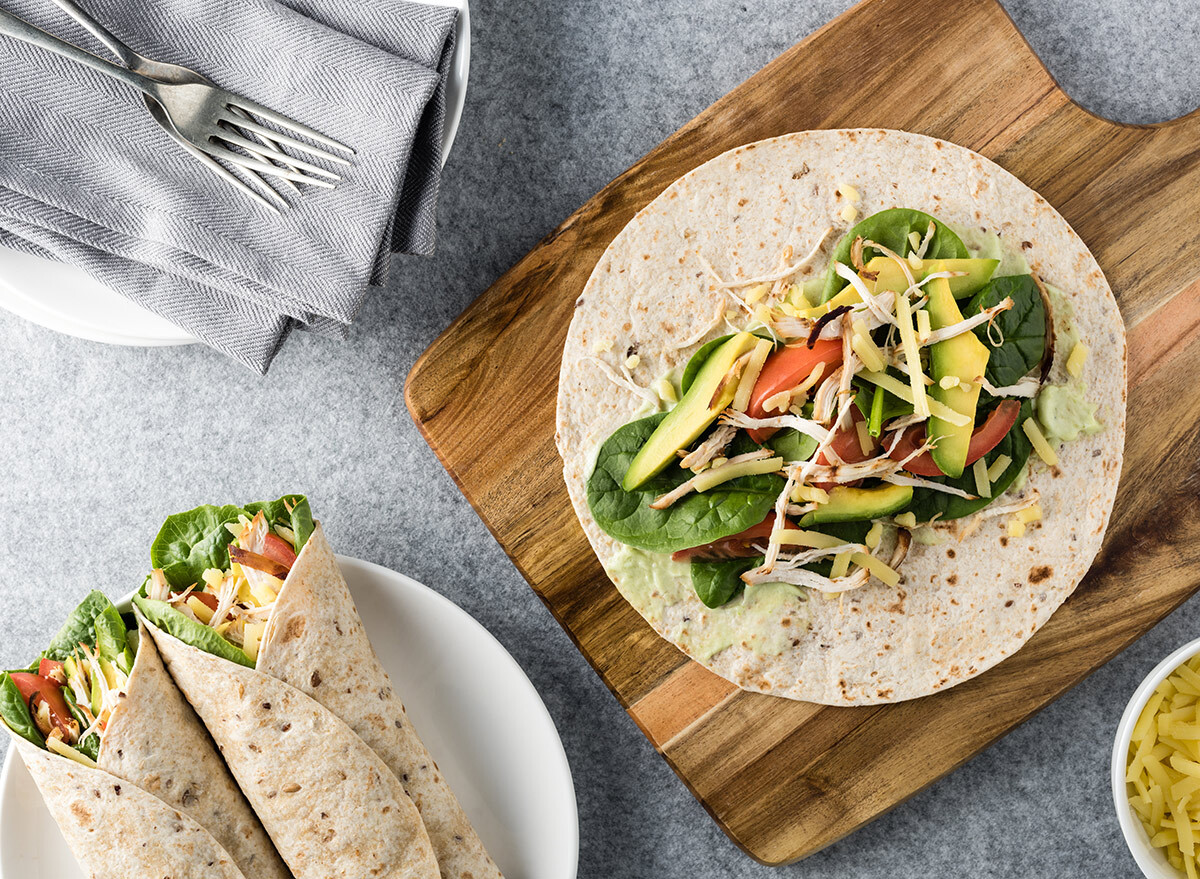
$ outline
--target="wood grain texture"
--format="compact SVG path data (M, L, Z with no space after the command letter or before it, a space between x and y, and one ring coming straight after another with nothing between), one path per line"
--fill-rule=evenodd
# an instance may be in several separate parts
M732 839L762 863L781 864L817 851L896 805L964 762L1120 651L1200 586L1200 386L1190 379L1200 367L1200 123L1198 114L1155 126L1121 126L1080 109L1061 91L995 0L866 0L797 45L678 131L590 200L483 294L423 355L408 378L407 399L413 417L457 483L538 594L656 747ZM653 632L606 579L571 511L553 441L556 374L572 308L601 252L634 214L683 173L737 145L794 131L835 127L895 127L943 138L982 152L1035 188L1063 214L1092 249L1116 294L1129 332L1129 411L1125 469L1108 535L1092 570L1071 598L1019 653L973 680L932 697L885 707L830 708L742 692L689 660ZM1154 402L1170 400L1170 418Z

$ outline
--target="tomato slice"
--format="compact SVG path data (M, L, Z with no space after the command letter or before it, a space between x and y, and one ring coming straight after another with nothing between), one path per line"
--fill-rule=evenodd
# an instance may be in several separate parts
M1016 424L1022 404L1015 399L1005 399L988 416L984 423L973 431L965 464L970 466L994 449ZM924 443L926 436L925 427L920 424L907 429L890 454L892 460L902 460ZM937 467L928 451L907 462L903 469L918 476L937 477L946 475Z
M870 437L871 443L869 451L864 453L859 438L857 423L867 420L856 405L850 404L850 422L837 431L830 445L832 449L844 463L850 464L865 461L877 454L878 442L875 437ZM821 452L816 459L819 464L826 465L830 463L825 453ZM813 483L816 487L826 490L835 486L830 483ZM858 485L858 481L852 483L838 483L846 485Z
M761 545L768 539L774 527L775 513L771 511L763 521L737 534L706 544L672 552L672 561L688 561L694 558L716 560L752 557L761 554L754 548L755 544ZM796 527L789 521L785 521L785 527L791 528Z
M819 363L824 365L823 376L828 376L842 362L842 340L820 339L810 348L802 344L796 347L782 347L771 354L766 360L753 389L746 412L750 417L759 418L767 417L780 413L767 413L763 407L765 401L776 394L795 387L804 382ZM778 431L774 427L748 431L749 437L761 444Z
M297 556L291 544L276 534L269 532L265 535L261 554L266 557L280 564L289 571L296 560Z
M52 724L66 735L73 733L72 727L73 719L59 684L38 674L23 672L14 672L9 675L29 706L32 714L36 713L36 705L32 704L35 697L47 702Z
M38 671L38 675L48 678L51 672L61 670L62 666L62 662L53 660L46 658L42 658L39 662Z

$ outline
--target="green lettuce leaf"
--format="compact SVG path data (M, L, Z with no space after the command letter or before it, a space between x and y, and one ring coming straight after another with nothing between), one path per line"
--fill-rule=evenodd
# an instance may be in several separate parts
M244 666L253 668L254 664L241 649L232 644L212 629L186 616L165 602L157 601L136 594L132 600L149 622L183 642L206 652Z
M258 502L247 504L245 510L251 518L261 509L269 524L281 523L288 526L296 535L295 551L298 555L313 531L313 522L308 501L304 495L286 495L277 500L266 502Z
M92 647L96 646L95 620L108 609L116 610L105 594L93 589L72 612L52 640L44 655L48 658L61 661L73 653L79 643L83 642Z
M245 512L242 508L231 505L219 506L205 505L192 510L172 515L167 518L151 546L152 567L162 569L167 580L174 591L179 591L194 583L200 582L203 572L209 568L225 570L229 567L228 545L232 538L225 525L236 521Z

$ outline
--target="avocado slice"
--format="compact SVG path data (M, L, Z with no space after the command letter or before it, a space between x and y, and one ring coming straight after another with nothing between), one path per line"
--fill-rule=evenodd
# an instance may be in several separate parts
M932 416L927 423L927 435L937 442L931 454L936 465L948 476L957 478L964 472L980 391L979 378L985 374L990 351L971 331L934 344L930 350L930 374L935 384L927 390L931 397L970 419L966 425L958 426ZM930 316L930 326L934 331L964 320L946 279L937 279L924 286L929 298L926 308ZM942 387L941 380L947 377L957 378L961 384L948 388Z
M803 526L874 519L900 511L912 501L913 489L909 486L886 484L878 487L869 489L840 486L829 489L829 500L801 518L799 524Z
M993 259L970 258L966 259L922 260L919 268L909 266L917 282L936 271L966 272L965 275L946 279L954 299L964 299L974 295L986 285L999 264L999 260ZM866 266L866 271L878 273L875 290L902 290L907 286L905 276L895 260L888 257L875 257Z
M659 424L631 462L622 482L624 490L633 492L676 460L676 452L694 442L732 401L737 389L737 382L729 382L723 389L720 384L737 359L752 349L760 341L753 333L743 332L733 336L713 351L680 401Z

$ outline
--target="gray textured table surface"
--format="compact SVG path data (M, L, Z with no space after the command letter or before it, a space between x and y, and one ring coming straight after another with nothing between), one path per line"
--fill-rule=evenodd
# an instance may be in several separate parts
M670 132L848 4L843 0L617 0L593 4L511 0L476 6L470 94L443 192L438 256L399 262L391 289L369 301L347 344L296 336L263 380L202 347L143 350L111 347L65 338L0 312L0 466L0 668L25 663L87 588L122 594L138 583L148 557L148 543L165 514L207 501L308 492L339 551L394 567L451 597L496 634L534 680L558 726L573 768L581 814L581 877L764 877L773 872L752 862L726 839L626 716L507 560L421 439L402 403L403 378L420 352L473 298L575 207ZM1108 754L1116 721L1130 692L1155 662L1200 629L1200 600L1193 599L1125 653L962 769L845 841L776 875L816 877L1136 875L1113 818L1107 779ZM1148 123L1187 113L1200 95L1200 5L1193 0L1008 0L1009 12L1070 94L1100 115Z

